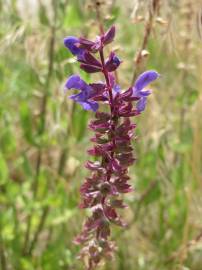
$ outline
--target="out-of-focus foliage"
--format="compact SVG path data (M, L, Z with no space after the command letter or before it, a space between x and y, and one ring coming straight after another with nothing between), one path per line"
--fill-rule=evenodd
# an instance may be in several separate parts
M87 125L90 114L85 112L78 106L67 100L63 92L64 81L71 73L78 73L78 64L72 65L74 59L63 46L63 38L68 35L94 37L99 30L93 1L87 0L51 0L6 0L0 2L0 164L0 270L35 270L84 269L77 259L78 247L71 242L80 230L84 212L78 209L79 197L79 186L86 174L83 164L86 158L85 153L89 143ZM156 69L162 76L156 85L145 114L139 117L137 135L138 139L134 143L138 160L130 172L135 189L133 194L124 198L130 203L130 209L124 210L124 214L129 224L128 230L114 229L113 237L119 242L114 262L109 262L101 269L176 270L202 270L202 197L202 103L201 24L200 1L194 0L162 1L153 23L152 31L148 41L146 57L140 69ZM105 28L113 23L117 24L117 37L114 48L124 61L118 75L119 81L123 87L127 87L132 79L134 71L134 57L143 40L145 21L151 8L150 1L103 1L99 7ZM82 72L83 79L90 81L90 77Z

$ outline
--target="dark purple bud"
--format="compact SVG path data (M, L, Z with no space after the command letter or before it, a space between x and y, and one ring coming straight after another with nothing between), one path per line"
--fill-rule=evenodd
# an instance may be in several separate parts
M104 34L103 41L104 46L105 45L110 43L114 40L115 34L115 29L116 31L115 26L113 26Z
M102 65L101 64L93 55L86 51L83 55L83 58L79 61L85 64L87 64L95 66L102 68Z
M81 37L80 39L79 37L79 40L80 48L85 49L88 51L91 51L91 47L95 44L94 42L87 39Z
M110 72L114 71L118 68L121 63L121 62L117 56L116 56L114 52L111 52L111 53L105 64L105 66L108 72Z

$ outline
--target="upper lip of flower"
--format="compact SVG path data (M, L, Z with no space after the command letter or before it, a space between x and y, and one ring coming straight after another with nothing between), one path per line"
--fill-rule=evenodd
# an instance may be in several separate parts
M159 77L159 75L156 71L152 70L150 70L141 74L137 79L132 89L133 89L133 93L132 96L135 97L139 98L139 100L136 105L137 110L140 112L144 110L147 102L147 96L151 94L151 90L145 89L146 85L147 87L148 85Z
M150 94L150 92L144 90L146 86L155 80L159 77L159 74L157 72L153 70L149 70L141 74L137 79L133 87L133 96L146 96Z

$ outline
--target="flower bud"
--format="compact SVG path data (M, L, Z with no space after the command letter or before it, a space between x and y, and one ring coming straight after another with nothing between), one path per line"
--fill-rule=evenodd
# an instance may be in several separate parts
M114 71L118 68L121 63L120 59L116 56L114 52L111 52L111 53L105 64L105 66L108 72L110 72Z

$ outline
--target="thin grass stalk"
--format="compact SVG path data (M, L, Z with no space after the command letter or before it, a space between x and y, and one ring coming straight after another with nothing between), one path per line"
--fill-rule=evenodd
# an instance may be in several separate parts
M52 0L52 5L54 13L53 25L51 26L50 31L50 40L49 55L48 60L49 58L48 67L48 71L45 84L45 89L41 104L40 113L40 123L38 133L39 136L43 135L45 128L46 124L47 106L49 95L49 90L51 78L53 71L54 54L55 42L56 23L57 17L56 6ZM31 214L28 216L26 234L25 232L25 237L23 249L23 254L27 255L31 255L31 253L37 240L39 228L43 227L42 226L41 223L43 223L44 216L47 216L43 213L45 212L46 214L47 210L47 206L43 211L39 225L35 233L32 241L30 245L30 247L28 247L30 240L30 236L32 220L33 215ZM36 172L33 185L33 199L35 200L37 195L39 182L39 178L42 162L42 154L43 152L40 146L37 153L36 168Z
M142 42L141 46L138 51L135 57L134 64L134 72L132 78L132 83L133 85L138 74L138 68L140 68L143 58L142 52L145 50L146 50L148 43L153 27L153 21L155 17L155 16L159 10L160 0L152 0L151 2L151 6L149 9L148 13L148 17L145 23L144 33Z
M4 245L3 241L2 230L2 226L0 221L0 265L2 270L6 270L8 269L7 266L7 262L5 252L6 254Z

